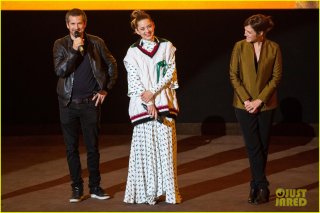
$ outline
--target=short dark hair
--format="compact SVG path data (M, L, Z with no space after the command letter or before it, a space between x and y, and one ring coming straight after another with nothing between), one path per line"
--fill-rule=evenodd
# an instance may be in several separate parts
M65 20L67 24L69 20L69 16L82 16L83 18L83 20L86 24L87 22L87 17L84 11L80 9L76 8L74 8L70 10L66 13Z
M244 23L244 26L248 26L249 25L254 29L256 33L260 33L262 31L266 33L270 31L273 28L274 24L271 18L271 16L267 16L260 14L255 14L257 15L253 15L246 19Z

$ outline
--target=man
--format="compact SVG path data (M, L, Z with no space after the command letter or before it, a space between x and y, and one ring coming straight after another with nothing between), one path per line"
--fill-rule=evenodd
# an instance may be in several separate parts
M53 49L54 68L56 74L59 78L57 85L57 90L59 102L60 116L61 126L63 133L66 146L67 158L72 184L72 196L69 201L72 202L79 202L84 198L83 193L83 180L81 176L81 166L79 152L79 129L81 128L87 152L87 165L89 173L89 185L91 197L103 200L111 197L100 187L101 177L99 167L100 155L98 147L98 137L100 121L101 105L104 101L109 91L113 86L117 78L117 66L116 61L101 38L85 33L87 21L86 13L79 9L72 9L65 14L66 25L70 33L66 36L55 41Z

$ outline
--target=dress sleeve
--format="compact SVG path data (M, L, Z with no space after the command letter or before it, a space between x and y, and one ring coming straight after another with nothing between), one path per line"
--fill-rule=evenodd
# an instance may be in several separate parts
M167 61L167 68L166 73L163 78L161 78L159 82L153 87L149 90L154 94L155 94L162 90L167 84L171 83L171 82L175 76L176 79L176 71L175 54L175 47L171 46L170 51L169 57Z
M135 67L131 64L125 61L124 64L127 71L128 90L128 96L131 97L135 97L140 96L143 91L145 91L145 89L142 83L139 74L138 76L138 71L136 67Z

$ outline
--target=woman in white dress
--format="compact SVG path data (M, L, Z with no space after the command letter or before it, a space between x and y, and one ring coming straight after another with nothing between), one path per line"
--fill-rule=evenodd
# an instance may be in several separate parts
M156 204L160 196L165 196L165 201L172 204L181 203L181 198L177 183L177 144L175 124L175 118L179 111L175 89L178 89L177 75L175 63L175 48L170 41L154 36L155 25L149 14L143 11L137 10L132 12L131 17L131 26L135 33L141 37L137 42L130 46L124 59L124 64L127 70L128 84L128 96L130 97L129 110L129 114L131 121L134 126L132 138L129 164L127 181L124 199L125 203L146 203L152 205Z

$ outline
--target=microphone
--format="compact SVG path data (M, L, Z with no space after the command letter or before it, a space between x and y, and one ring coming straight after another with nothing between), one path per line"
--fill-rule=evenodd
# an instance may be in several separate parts
M84 55L84 49L83 45L80 45L78 48L78 49L80 52L83 57ZM77 38L81 36L81 35L79 31L75 31L74 35L76 39Z

